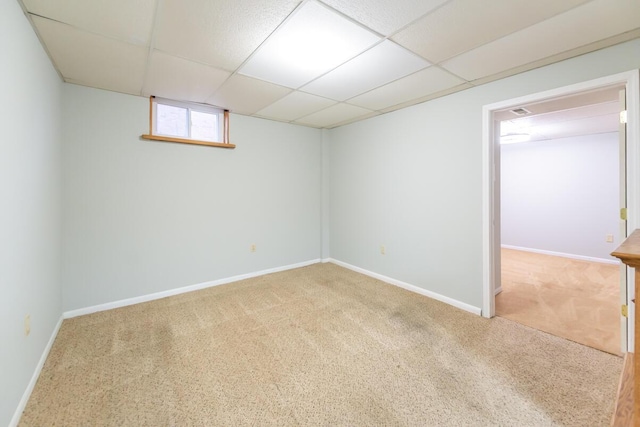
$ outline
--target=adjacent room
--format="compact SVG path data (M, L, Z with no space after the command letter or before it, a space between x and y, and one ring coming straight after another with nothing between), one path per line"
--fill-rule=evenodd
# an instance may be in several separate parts
M621 354L621 321L620 317L621 288L626 289L626 281L620 282L620 262L609 255L621 242L620 235L626 236L626 222L619 219L620 211L626 201L625 167L619 163L625 158L625 148L621 147L619 113L625 107L620 105L620 86L575 95L502 112L500 155L502 278L496 305L496 315L614 354Z
M616 412L623 358L492 314L488 293L486 191L485 106L584 84L627 87L629 174L640 170L638 103L640 56L640 4L636 0L496 1L194 0L69 0L0 0L2 128L0 151L0 426L78 425L606 425ZM637 203L640 189L629 180L629 231L640 225ZM608 227L594 232L605 251L626 236Z

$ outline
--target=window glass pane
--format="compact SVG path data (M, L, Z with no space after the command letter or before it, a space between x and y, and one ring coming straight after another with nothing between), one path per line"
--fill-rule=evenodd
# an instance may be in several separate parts
M188 120L187 116L188 110L184 108L161 104L157 104L156 132L158 134L177 137L188 138L188 127L187 129Z
M218 133L218 115L216 114L195 111L191 111L191 139L215 141L219 140Z

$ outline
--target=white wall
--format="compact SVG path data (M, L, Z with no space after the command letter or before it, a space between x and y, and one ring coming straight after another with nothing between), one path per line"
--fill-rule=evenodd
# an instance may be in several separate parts
M548 251L587 257L614 260L609 254L621 243L619 237L619 179L618 132L505 145L501 145L501 230L502 244L524 248ZM605 238L608 233L614 235L614 243L607 243Z
M1 0L0 5L0 27L3 35L0 39L1 62L0 69L0 91L2 98L0 105L0 127L2 134L0 146L0 425L4 426L9 424L61 314L60 253L61 249L60 168L60 100L62 83L19 6L15 0ZM24 318L29 313L31 317L31 335L24 336Z
M64 280L63 302L66 311L317 259L321 258L321 179L322 139L320 130L235 115L231 115L231 142L237 145L235 150L141 140L140 135L148 131L148 99L66 84L63 97L64 233L65 248L63 274ZM251 243L258 245L255 254L249 251Z
M408 283L476 307L482 306L482 106L488 104L625 71L640 68L640 39L632 41L514 76L391 113L331 130L328 134L330 141L330 251L332 258ZM386 244L386 255L380 255L379 244Z

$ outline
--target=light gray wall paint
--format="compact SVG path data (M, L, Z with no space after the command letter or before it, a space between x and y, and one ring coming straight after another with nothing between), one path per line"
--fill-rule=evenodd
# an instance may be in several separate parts
M322 135L322 259L325 260L330 257L330 171L330 144L326 135L328 130L324 129Z
M610 253L620 244L619 233L619 181L618 132L505 145L501 146L501 211L502 244L520 247L612 260ZM606 234L614 235L614 243L606 243Z
M0 27L3 35L0 39L0 51L2 55L0 70L0 91L2 98L0 105L0 127L2 134L0 145L0 408L0 425L8 425L61 315L61 277L60 272L61 226L60 128L61 82L22 11L16 1L1 1L0 6ZM24 336L24 318L29 313L31 317L31 335Z
M63 94L64 236L64 310L71 310L321 258L321 177L322 139L320 130L235 115L231 115L231 141L238 146L235 150L141 140L140 135L148 131L148 99L71 85L65 85ZM249 251L251 243L258 245L255 254Z
M636 40L534 70L401 110L331 130L328 134L330 145L330 231L331 257L376 273L392 277L477 307L482 306L482 109L484 105L633 69L640 68L640 40ZM380 244L385 244L387 254L383 256L379 251Z

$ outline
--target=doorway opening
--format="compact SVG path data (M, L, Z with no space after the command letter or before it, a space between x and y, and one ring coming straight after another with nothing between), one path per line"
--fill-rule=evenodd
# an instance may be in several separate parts
M548 241L545 246L543 233L537 233L521 229L519 232L528 231L528 235L517 236L518 229L512 227L505 231L506 242L502 242L501 194L501 155L500 134L507 135L513 138L529 137L535 141L535 137L531 138L532 134L517 128L509 130L501 132L500 122L510 121L518 124L512 111L533 117L538 115L540 120L546 116L553 117L553 112L564 111L561 115L572 114L576 117L585 110L591 110L591 116L596 109L601 113L612 106L598 104L612 104L615 98L611 96L621 88L626 88L626 100L629 120L626 126L627 148L622 157L622 173L627 183L625 194L628 196L626 202L629 207L629 212L627 224L630 231L638 224L638 187L636 183L640 151L638 121L638 71L633 71L570 86L489 105L484 107L483 164L483 233L484 255L483 264L484 270L483 291L484 300L482 314L486 317L493 317L496 313L496 292L503 290L501 286L503 275L502 265L503 251L517 251L521 249L538 249L533 251L521 251L504 255L505 267L511 272L508 280L513 280L513 274L518 268L513 265L522 265L522 258L530 257L529 266L522 269L527 277L536 275L536 267L547 264L545 275L551 271L552 260L559 264L558 275L568 280L579 281L576 292L588 293L584 276L589 275L593 277L606 276L605 282L616 281L615 269L619 268L610 263L614 262L608 256L626 236L625 231L611 230L611 221L606 227L608 231L598 238L600 244L589 247L577 239L573 242L552 241L563 232L562 226L546 237ZM553 302L543 310L563 310L567 312L576 311L569 302L571 296L562 294L556 286L549 295L537 296L539 305L543 302ZM609 312L608 317L619 320L619 352L625 352L631 342L633 334L632 323L628 326L627 318L620 315L619 305L614 314ZM621 303L629 306L630 318L635 315L633 306L628 303L634 297L629 283L633 280L626 268L621 268L618 298ZM591 145L612 145L604 140L607 133L609 139L613 137L610 132L598 132L598 120L583 117L575 120L586 122L586 129L594 129L599 136L589 136ZM563 146L566 150L571 144L570 136L565 138L556 138L560 135L547 129L547 136L540 132L549 141L549 136L556 136L555 146ZM539 204L528 210L519 205L520 213L514 215L516 219L528 215L530 220L536 220L536 208ZM592 222L583 224L584 234L591 235L599 232ZM513 211L505 212L505 226L514 221L513 206L506 204ZM550 176L562 173L562 165L554 165L559 167L555 172L549 167L544 168L540 173L547 171ZM562 185L557 176L546 184L556 187ZM579 279L569 277L571 268L576 270ZM583 193L594 189L590 186L582 186ZM614 240L615 245L603 245L608 240ZM558 148L549 143L544 149ZM543 320L548 321L550 316L541 315ZM585 313L589 311L589 307L581 307ZM508 153L511 158L514 151L525 151L518 149ZM555 334L576 340L572 337L557 333ZM574 222L580 222L576 219L581 215L574 215ZM614 348L609 347L607 351L616 352ZM506 300L506 292L500 299ZM570 259L565 255L572 255L574 259ZM552 280L546 276L545 281ZM529 142L530 149L534 144ZM555 333L551 329L546 332ZM526 242L518 244L512 242ZM615 309L611 303L611 310ZM587 341L582 343L590 345ZM580 265L580 262L588 264ZM571 263L576 264L572 268ZM544 326L538 328L544 330Z
M501 286L496 295L496 315L613 354L620 354L620 269L618 260L609 255L620 243L620 185L619 92L625 86L615 86L572 96L495 112L495 118L500 121Z

